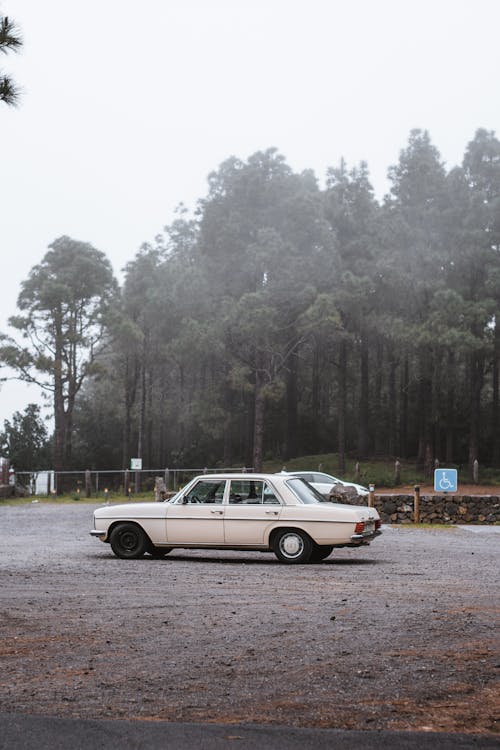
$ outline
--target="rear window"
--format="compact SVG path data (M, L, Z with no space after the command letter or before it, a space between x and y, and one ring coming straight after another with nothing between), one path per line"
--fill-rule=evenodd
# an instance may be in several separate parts
M300 478L292 478L286 481L288 486L302 504L318 504L324 501L324 497L302 479Z

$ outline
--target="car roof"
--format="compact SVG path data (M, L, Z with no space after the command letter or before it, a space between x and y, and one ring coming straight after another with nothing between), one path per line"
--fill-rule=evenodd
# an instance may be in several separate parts
M228 472L224 473L214 473L200 474L193 478L198 479L202 478L207 479L216 479L223 480L227 479L250 480L254 479L267 480L275 479L281 475L278 473L264 473L242 472L239 473L235 472ZM287 472L286 476L293 476L293 474L288 474Z

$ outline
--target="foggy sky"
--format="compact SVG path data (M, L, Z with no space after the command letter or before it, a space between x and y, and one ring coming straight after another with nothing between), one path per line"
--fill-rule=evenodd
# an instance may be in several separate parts
M295 170L312 168L320 180L343 156L351 167L366 159L378 198L387 191L386 173L406 145L411 128L427 128L448 169L461 162L465 148L479 126L499 132L500 4L497 0L261 0L142 0L141 4L122 0L0 0L0 11L19 22L25 43L20 53L0 57L0 69L11 74L24 91L19 108L11 109L0 103L1 156L0 161L0 242L2 269L0 330L7 332L7 318L14 313L20 284L54 239L64 234L89 243L108 254L117 275L145 241L150 241L172 220L175 207L182 201L191 209L206 192L206 176L231 154L244 159L259 149L276 146ZM7 384L0 389L0 423L38 397L38 391Z

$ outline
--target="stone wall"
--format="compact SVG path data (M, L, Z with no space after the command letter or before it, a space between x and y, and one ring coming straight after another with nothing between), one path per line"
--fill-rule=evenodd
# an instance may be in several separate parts
M494 495L483 496L451 495L420 495L420 523L483 523L487 524L500 522L500 496ZM413 509L414 505L414 495L405 495L397 494L379 495L375 494L374 503L384 523L410 523L414 521Z

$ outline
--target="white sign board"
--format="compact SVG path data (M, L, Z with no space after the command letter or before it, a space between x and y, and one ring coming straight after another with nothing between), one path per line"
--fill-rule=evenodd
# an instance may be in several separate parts
M130 466L131 470L142 470L142 458L131 458L131 464Z

